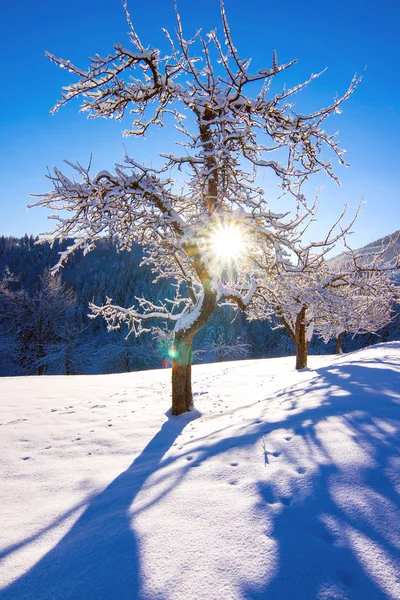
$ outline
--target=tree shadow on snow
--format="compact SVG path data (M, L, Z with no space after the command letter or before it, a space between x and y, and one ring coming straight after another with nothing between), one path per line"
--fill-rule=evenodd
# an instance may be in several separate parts
M138 600L141 596L141 571L139 543L131 526L130 506L150 475L157 469L165 454L190 420L197 417L197 410L177 418L170 418L165 422L160 430L128 468L112 481L104 490L92 498L84 512L60 541L27 572L6 588L0 591L0 600L112 600ZM52 525L56 526L63 520L62 516Z
M396 576L399 566L400 537L399 498L393 483L394 461L399 458L399 431L394 419L395 405L400 401L392 394L396 389L400 395L400 379L399 364L378 359L362 360L340 365L336 364L316 370L318 377L310 381L306 390L303 384L280 393L289 416L278 423L271 423L271 429L288 428L295 435L303 437L306 449L303 456L287 455L294 472L286 475L286 490L283 495L279 493L279 486L269 480L259 486L259 507L271 512L273 526L268 535L278 543L278 560L276 570L263 589L250 585L244 586L242 599L251 600L311 599L382 600L398 598L400 588ZM343 463L334 464L339 449L336 442L335 456L321 429L333 418L339 418L354 447L352 456L357 456L357 445L362 454L363 464L343 468ZM299 398L307 396L308 392L322 395L321 404L308 408L299 413L294 411L301 408ZM308 471L312 472L306 494L301 483Z

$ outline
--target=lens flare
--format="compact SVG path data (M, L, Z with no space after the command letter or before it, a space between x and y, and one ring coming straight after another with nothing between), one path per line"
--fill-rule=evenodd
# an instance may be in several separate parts
M233 263L238 260L244 251L244 242L242 233L240 227L234 223L230 223L226 224L219 224L214 230L210 236L210 249L216 260L221 263Z

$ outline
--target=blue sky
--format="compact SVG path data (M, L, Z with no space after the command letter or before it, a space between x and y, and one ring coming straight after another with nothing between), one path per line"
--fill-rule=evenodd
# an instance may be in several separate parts
M367 66L363 83L343 108L343 113L326 121L326 130L340 132L338 138L346 150L350 168L336 167L342 183L341 189L325 178L316 180L315 187L322 184L319 221L314 230L315 237L321 235L346 201L352 211L363 196L366 200L351 243L359 246L400 228L400 206L397 176L399 170L400 102L398 25L400 16L400 4L391 0L383 0L379 3L350 0L326 4L316 0L288 0L283 4L262 0L226 0L226 9L235 43L242 57L252 57L255 67L271 66L272 49L276 49L280 63L297 57L299 63L280 78L281 83L297 83L325 67L327 72L298 97L301 106L312 110L331 101L336 92L343 93L355 72L359 73ZM127 28L120 0L40 0L36 2L22 0L18 3L6 2L2 12L2 90L0 104L2 124L0 174L0 234L20 236L27 232L37 234L49 227L45 210L37 208L27 212L26 205L33 200L28 195L46 191L50 187L45 177L46 167L61 166L64 158L86 164L92 151L94 169L110 168L121 159L124 142L129 154L140 162L149 162L172 141L173 131L155 129L144 144L121 138L122 124L109 120L90 120L78 113L79 103L72 103L51 117L49 110L60 96L61 87L73 81L72 75L52 64L44 55L45 49L86 68L87 57L96 53L107 54L116 42L127 43ZM158 46L165 43L161 27L174 31L175 26L172 0L130 0L129 7L134 24L145 45ZM207 31L215 27L221 31L218 0L177 0L187 37L200 27ZM272 199L275 190L268 189Z

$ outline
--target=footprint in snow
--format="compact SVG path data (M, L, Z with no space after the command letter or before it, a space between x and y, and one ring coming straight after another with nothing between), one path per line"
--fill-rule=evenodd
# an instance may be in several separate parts
M235 467L239 466L239 463L235 462L234 462L230 464L230 466Z
M58 409L56 408L52 408L50 412L53 412L51 413L56 412L57 412Z
M186 457L187 462L188 461L192 461L194 457L190 455Z
M298 474L303 474L307 471L306 470L305 468L300 466L300 468L299 466L296 470Z
M273 491L271 487L267 484L261 484L260 487L260 492L262 497L266 503L271 505L277 503L277 500Z
M21 458L23 459L21 460L25 461L30 459L32 457L28 456L26 456Z
M285 506L289 506L291 504L292 500L292 498L290 497L280 497L279 499L281 503Z
M285 441L290 441L292 439L291 436L287 436L283 439L285 439Z
M279 457L281 453L280 451L274 451L276 452L272 452L271 455L275 457Z

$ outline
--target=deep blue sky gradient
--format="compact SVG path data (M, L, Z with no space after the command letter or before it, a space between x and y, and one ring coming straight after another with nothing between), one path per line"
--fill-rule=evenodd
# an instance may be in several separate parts
M393 0L374 2L352 0L323 3L318 0L288 0L284 3L261 0L226 0L226 8L235 44L242 57L252 57L254 67L270 67L273 48L277 50L279 62L285 62L297 57L299 63L280 77L280 83L295 84L327 66L327 72L298 96L298 104L307 111L331 102L336 92L343 93L355 72L359 73L367 66L363 82L351 99L343 106L343 114L332 117L325 123L329 132L340 131L339 139L346 150L350 168L336 167L342 183L341 189L326 179L315 179L315 187L322 184L320 218L314 229L314 236L320 236L346 201L353 211L363 195L366 201L353 238L353 246L359 246L400 228L400 205L398 188L400 123L399 40L400 3ZM49 227L45 209L26 210L30 194L46 191L50 187L44 176L47 167L61 166L64 158L86 164L92 150L94 169L111 168L114 162L120 161L125 143L129 154L140 162L156 161L157 154L173 142L174 132L170 129L154 129L145 143L121 138L122 124L111 120L90 120L78 113L79 103L72 103L51 117L49 110L60 96L61 87L73 81L73 76L50 62L44 55L45 49L86 69L88 55L110 53L115 42L127 43L127 27L120 0L40 0L36 1L4 2L1 29L1 90L0 234L20 236L26 232L36 234ZM173 0L130 1L129 8L136 28L144 43L153 46L166 45L161 26L175 31ZM198 28L221 30L218 0L179 0L178 4L187 38ZM278 191L268 187L268 193L272 200Z

